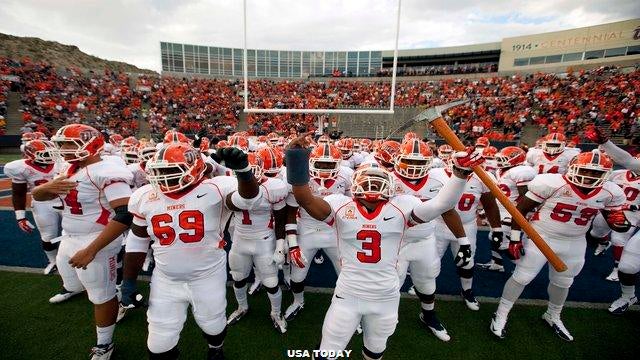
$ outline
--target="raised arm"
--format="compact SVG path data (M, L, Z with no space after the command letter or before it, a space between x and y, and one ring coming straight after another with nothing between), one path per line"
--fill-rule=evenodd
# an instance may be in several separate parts
M593 126L584 131L585 137L590 140L600 145L609 157L616 163L632 171L640 172L640 158L635 158L630 154L617 146L611 142L606 134L596 127Z

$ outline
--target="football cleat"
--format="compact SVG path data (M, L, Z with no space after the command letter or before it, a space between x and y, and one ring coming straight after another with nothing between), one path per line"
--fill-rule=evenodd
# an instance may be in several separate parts
M486 263L480 263L476 265L480 268L480 269L492 271L501 272L505 272L504 266L502 265L496 264L492 259L490 262Z
M596 256L599 256L605 253L607 249L611 246L611 242L609 241L605 241L607 242L599 243L598 244L594 252L595 257Z
M414 286L412 286L408 289L407 293L410 295L416 296L416 291Z
M116 323L120 322L124 317L126 314L127 310L132 309L145 307L146 305L144 301L143 300L144 298L142 294L138 293L137 292L134 296L134 301L131 303L126 305L121 302L119 302L119 307L117 316Z
M286 309L284 317L285 316L285 321L291 321L304 307L304 302L300 303L301 302L295 302L295 301Z
M239 308L235 310L232 314L230 314L227 321L227 325L231 326L235 324L240 321L242 317L243 317L248 313L248 309L239 307Z
M276 330L280 332L282 334L286 333L287 329L287 323L285 319L279 314L277 314L271 313L271 319Z
M506 327L507 319L502 317L499 317L495 312L494 314L491 321L490 327L490 331L496 336L501 339L504 339L506 335Z
M622 297L616 300L612 303L608 309L608 311L612 314L616 315L620 315L627 311L630 306L633 305L638 302L637 296L636 298L635 296L630 299L628 299L624 297Z
M429 313L432 314L425 317L424 312L419 313L419 319L421 323L428 327L428 328L436 337L442 341L447 342L450 340L450 336L447 331L442 324L437 318L434 311L429 311Z
M91 353L91 360L109 360L114 350L114 345L112 341L111 343L102 345L98 345L92 348Z
M542 317L547 323L555 332L560 338L566 341L573 341L573 337L566 328L563 323L559 316L554 316L545 311Z
M262 284L260 280L255 280L251 285L248 291L249 296L250 295L253 295L258 292L262 289Z
M356 328L356 333L357 335L361 335L363 332L362 326L363 325L359 324L358 325Z
M82 293L82 291L72 292L69 291L63 288L61 292L55 295L49 299L49 302L53 304L63 302L78 294Z
M467 307L468 308L473 311L478 311L479 309L479 303L475 297L472 290L470 289L468 290L462 291L461 295Z
M606 278L606 280L614 282L618 282L619 281L618 272L618 268L616 268L614 267L612 271Z
M57 266L55 262L51 262L44 268L43 273L44 275L48 275L52 274L57 271Z

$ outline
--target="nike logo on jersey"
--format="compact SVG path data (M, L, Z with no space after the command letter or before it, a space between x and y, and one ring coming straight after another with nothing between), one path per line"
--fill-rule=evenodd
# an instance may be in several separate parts
M56 210L64 210L64 206L63 205L61 206L53 206L52 208Z
M440 190L438 189L429 189L429 192L434 192Z
M202 194L199 194L195 196L198 198L200 198L208 194L206 193Z
M340 299L344 299L344 298L338 295L334 295L336 296L336 298Z
M395 216L394 217L390 217L386 218L388 217L383 217L383 221L387 221L394 218Z

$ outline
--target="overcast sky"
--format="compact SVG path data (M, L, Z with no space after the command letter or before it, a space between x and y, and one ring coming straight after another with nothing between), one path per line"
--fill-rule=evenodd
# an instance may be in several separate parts
M160 71L160 41L164 41L226 47L242 47L242 0L1 0L0 13L0 32L22 36L32 36L78 46L84 52L107 59L124 61L148 69ZM640 6L637 0L402 0L399 48L404 49L462 45L498 41L506 37L574 28L640 17ZM355 49L384 50L393 48L397 0L247 0L248 48L259 48L313 50L340 50Z

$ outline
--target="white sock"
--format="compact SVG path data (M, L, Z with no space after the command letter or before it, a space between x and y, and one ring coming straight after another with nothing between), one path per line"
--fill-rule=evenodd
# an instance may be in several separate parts
M427 303L421 302L421 308L424 310L429 311L433 311L435 307L435 302L429 303Z
M514 304L514 303L510 301L503 298L501 298L499 302L499 305L496 311L496 315L499 317L507 319L510 311Z
M281 311L282 296L282 292L280 288L278 286L278 291L274 294L268 293L268 296L271 303L271 313L274 314L280 315Z
M49 263L54 263L56 262L57 250L58 249L54 250L44 251Z
M621 285L621 292L622 292L621 296L628 301L635 296L635 286L633 285L629 286L625 285Z
M249 307L247 297L247 285L245 284L244 286L240 288L236 288L234 285L233 288L238 305L241 308L248 309Z
M468 290L472 288L473 280L473 278L460 278L461 286L464 291Z
M106 327L102 327L96 326L97 340L97 344L100 345L110 344L111 343L113 339L113 335L115 328L115 324Z
M286 264L286 263L282 265L283 276L286 283L290 283L291 272L290 268L290 264ZM308 264L307 266L309 266Z
M293 294L294 302L301 304L304 303L304 291L297 293L294 292Z
M566 300L569 290L568 288L562 288L549 282L548 289L549 300L547 312L552 315L559 317L563 306Z

